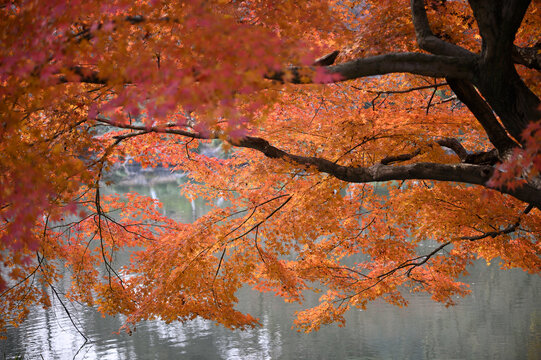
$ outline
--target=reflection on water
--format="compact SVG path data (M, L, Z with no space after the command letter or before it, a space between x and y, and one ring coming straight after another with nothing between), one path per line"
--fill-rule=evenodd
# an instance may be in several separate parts
M0 341L0 355L8 359L21 356L25 359L203 359L464 359L541 359L541 278L518 270L501 271L495 266L488 267L482 262L477 262L466 281L471 284L472 295L461 300L456 307L446 308L421 295L410 295L410 305L403 310L380 302L374 302L364 311L350 311L346 316L346 327L329 326L310 334L298 333L291 328L294 311L302 308L298 305L284 303L270 294L262 294L246 289L241 290L239 308L260 318L262 327L245 331L231 331L200 319L183 324L166 324L160 321L148 321L139 325L132 336L116 332L122 324L122 318L103 317L93 309L68 306L78 326L90 340L86 345L57 301L49 311L37 307L19 328L10 328L6 340ZM136 191L161 199L167 214L173 218L191 221L205 211L203 204L196 201L191 203L181 197L176 182L148 187L134 186L115 189L110 191ZM307 299L307 303L316 301L316 297Z

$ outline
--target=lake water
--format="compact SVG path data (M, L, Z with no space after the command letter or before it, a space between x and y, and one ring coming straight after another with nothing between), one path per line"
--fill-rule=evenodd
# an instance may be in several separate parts
M294 311L300 309L299 305L285 303L271 294L261 294L248 289L241 290L239 309L260 318L262 327L245 331L231 331L204 320L195 320L185 324L168 324L158 321L149 321L139 324L132 336L116 332L122 324L122 318L103 317L92 308L68 306L78 326L90 340L87 344L71 323L57 300L48 311L37 307L19 328L9 328L6 340L0 340L0 358L13 359L190 359L195 360L232 359L349 359L541 359L541 278L537 275L530 275L520 270L502 271L479 260L471 270L471 275L463 280L471 284L472 295L459 301L458 305L448 308L434 302L427 296L415 295L409 296L410 304L407 308L397 308L381 302L374 302L364 311L349 311L345 327L329 326L310 334L299 333L291 328ZM181 197L176 182L149 185L141 184L117 188L116 191L134 191L149 194L161 200L168 215L188 221L200 216L205 210L202 204L188 202Z

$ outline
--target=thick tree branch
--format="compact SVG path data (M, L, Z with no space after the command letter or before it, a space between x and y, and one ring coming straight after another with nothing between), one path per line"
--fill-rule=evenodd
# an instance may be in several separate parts
M505 1L501 1L501 14L504 23L500 25L504 34L504 36L509 37L513 42L518 29L519 29L527 10L532 0L507 0Z
M315 67L291 67L287 70L266 74L267 79L298 84L317 82L319 72L324 71L321 82L332 82L350 80L369 76L382 75L392 73L406 73L434 77L450 77L459 79L470 80L474 78L474 61L470 59L464 59L455 57L417 53L391 53L388 54L359 59L331 66Z
M487 0L468 0L472 9L479 28L480 34L483 40L483 48L482 53L484 59L490 61L490 59L499 58L506 54L510 55L512 49L514 38L529 5L532 0L507 0L503 1Z
M108 79L103 77L96 71L86 68L79 66L74 66L69 69L76 75L73 77L62 75L58 78L60 83L76 82L92 84L99 84L104 85L108 83Z
M494 165L500 161L499 152L495 149L491 149L493 150L473 153L467 155L463 162L473 164L485 164Z
M541 117L540 104L540 99L529 89L515 69L514 63L517 59L515 52L514 38L531 0L508 0L504 1L486 0L470 0L469 2L478 24L483 43L481 56L473 83L493 110L498 116L506 131L519 143L525 142L520 136L529 123L539 121Z
M311 167L335 177L343 181L354 183L366 183L397 180L429 180L458 182L479 185L510 195L518 199L541 209L541 189L536 188L529 184L525 184L520 187L514 188L503 187L495 188L487 185L495 169L490 165L459 164L419 163L398 166L386 165L378 163L368 167L362 167L344 166L323 158L294 155L273 146L265 139L247 136L239 140L226 139L233 146L257 150L269 158L286 160L305 167ZM105 119L94 119L97 121L121 128L144 131L138 135L150 132L179 135L192 138L203 139L220 139L219 134L208 136L197 133L163 127L149 127L126 124L118 124Z
M475 54L466 49L451 43L445 41L435 36L430 27L426 12L424 0L411 0L411 5L412 17L418 44L420 48L434 54L441 55L462 57L469 58L476 58Z
M384 165L388 165L394 162L400 162L407 161L412 159L421 153L421 149L417 149L417 150L411 153L392 156L388 156L384 158L379 162Z
M315 61L312 66L328 66L334 64L334 63L340 52L341 51L336 50L331 53L321 57L315 60Z
M364 183L397 180L430 180L460 182L484 186L509 195L541 209L541 191L528 184L513 189L505 187L499 188L492 188L486 184L494 172L494 167L486 165L460 164L418 163L399 166L376 164L369 167L355 167L343 166L322 158L292 155L271 145L264 139L252 137L247 137L239 141L231 143L235 146L249 148L260 151L269 158L281 158L304 166L316 168L320 172L327 173L341 180L354 183Z
M519 48L513 45L514 38L531 0L508 0L504 1L486 0L469 0L478 24L483 43L481 56L437 38L431 31L425 8L425 0L411 0L412 16L418 44L424 50L441 55L450 55L473 59L476 64L475 76L471 81L479 90L490 105L489 107L477 94L475 90L466 92L474 96L470 102L467 96L462 96L455 91L459 99L468 106L487 131L491 140L501 153L512 144L506 138L506 131L512 135L517 142L522 142L520 135L529 122L538 120L541 115L538 109L539 99L527 88L516 72L512 62L523 64L531 68L539 68L541 57L534 48ZM506 130L496 122L492 111L497 113Z
M460 159L460 160L464 162L468 154L466 149L463 146L457 139L453 138L445 138L437 140L435 142L442 146L446 147L454 151Z
M517 64L520 64L532 69L541 70L541 41L535 45L531 47L522 47L514 46L512 54L513 62Z
M464 103L473 114L485 130L491 142L501 154L499 155L503 155L512 148L518 145L507 135L506 131L498 121L489 105L485 101L479 94L470 82L448 78L447 81L449 85L460 101Z
M506 131L519 143L524 144L522 133L531 122L538 122L541 118L541 102L535 93L532 92L520 77L515 68L509 55L509 65L505 59L494 58L491 62L481 64L478 77L474 83L476 87L490 106L492 111L497 114Z
M472 80L474 76L474 62L468 59L462 59L453 57L418 53L393 53L371 57L359 59L336 65L324 66L323 64L332 61L332 57L316 60L316 65L309 67L291 67L284 71L273 72L266 75L267 79L298 84L334 82L349 80L370 76L383 75L391 73L408 73L433 77L450 77L467 80ZM78 76L75 80L65 76L60 76L60 82L79 82L99 84L106 84L108 80L95 71L78 66L70 69Z

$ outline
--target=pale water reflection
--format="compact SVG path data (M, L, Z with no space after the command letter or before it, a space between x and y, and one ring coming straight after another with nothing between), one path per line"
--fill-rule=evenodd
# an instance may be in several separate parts
M465 282L471 283L472 295L460 301L458 306L447 308L433 302L426 296L410 296L411 305L403 310L380 302L372 303L366 311L349 311L345 327L329 326L316 333L304 334L291 329L294 310L300 309L299 305L287 304L269 294L262 294L245 289L241 292L239 308L261 319L262 327L245 331L231 331L203 320L195 320L185 324L166 324L160 321L148 321L139 325L132 336L116 332L122 324L122 318L103 318L94 309L70 307L78 326L90 340L86 345L58 303L50 310L36 309L19 328L10 328L6 340L0 341L0 356L10 359L20 356L24 359L199 359L249 359L448 359L541 359L541 279L535 275L529 275L519 270L501 271L495 266L488 267L482 262L477 262ZM201 203L190 203L180 198L176 184L161 184L148 188L137 187L117 189L143 192L161 200L167 214L189 222L206 210Z

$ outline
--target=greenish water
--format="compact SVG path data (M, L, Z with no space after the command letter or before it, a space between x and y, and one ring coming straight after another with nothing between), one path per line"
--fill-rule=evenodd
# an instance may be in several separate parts
M259 328L245 331L231 331L203 320L198 319L185 324L168 324L158 321L148 321L140 324L132 336L116 332L122 324L122 318L103 317L92 308L69 306L78 326L90 340L86 345L57 301L51 309L36 308L19 328L9 328L6 340L0 341L0 358L12 359L20 356L25 359L227 359L471 359L541 359L541 278L536 275L529 275L520 270L502 271L495 266L488 267L482 262L477 262L464 282L471 283L472 295L460 301L457 306L446 308L421 295L411 295L408 308L396 308L379 301L369 305L366 311L350 311L346 316L346 327L329 326L310 334L298 333L291 328L294 311L300 309L299 305L285 303L271 294L262 294L246 289L241 290L239 308L260 318L263 325ZM182 178L165 182L152 179L140 180L107 190L118 192L136 191L162 200L166 214L176 219L192 221L206 211L203 202L189 202L181 196L178 186Z

